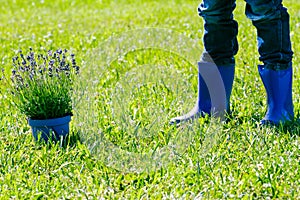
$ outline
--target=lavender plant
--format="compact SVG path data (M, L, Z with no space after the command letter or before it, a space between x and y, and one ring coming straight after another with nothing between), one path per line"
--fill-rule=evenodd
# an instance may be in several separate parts
M9 89L13 95L12 103L24 114L29 118L34 119L49 119L63 117L68 115L72 115L72 90L75 77L79 72L79 67L76 62L74 54L68 54L68 50L63 50L59 49L55 51L50 50L46 53L42 54L35 54L31 47L28 54L24 55L22 51L19 51L18 55L12 58L13 68L11 72L11 80L8 80L4 75L3 77L9 84Z

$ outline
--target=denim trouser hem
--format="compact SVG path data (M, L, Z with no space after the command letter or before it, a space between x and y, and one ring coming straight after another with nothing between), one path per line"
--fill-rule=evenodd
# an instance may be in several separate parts
M215 59L211 58L211 57L208 52L204 51L202 54L200 61L200 62L204 61L202 62L209 62L213 63L217 66L231 66L235 65L235 60L232 56L231 58Z
M283 69L289 66L292 60L293 53L291 48L289 19L289 15L286 8L282 4L282 0L246 0L246 14L248 18L252 20L253 25L256 27L257 31L258 51L260 55L259 61L261 61L267 66L274 69ZM233 18L233 11L236 7L235 0L203 0L198 9L200 15L204 20L204 33L203 40L205 49L202 56L203 61L210 57L218 66L234 64L234 57L237 53L238 49L237 37L238 31L238 27L237 23Z
M264 64L264 67L268 69L271 69L275 71L285 70L292 67L292 62L285 64L278 63L274 64Z

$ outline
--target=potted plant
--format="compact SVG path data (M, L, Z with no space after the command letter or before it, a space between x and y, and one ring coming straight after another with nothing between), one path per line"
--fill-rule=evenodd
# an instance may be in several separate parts
M72 91L74 79L79 72L79 66L77 66L74 53L69 55L67 50L63 50L59 49L55 51L50 50L46 53L42 54L35 54L30 47L30 52L26 55L19 51L18 55L12 58L13 67L11 73L11 80L8 80L3 74L3 79L6 80L9 89L13 96L12 102L21 112L27 116L29 125L31 126L33 136L37 141L40 138L47 142L50 139L56 141L65 137L69 132L69 124L72 114Z

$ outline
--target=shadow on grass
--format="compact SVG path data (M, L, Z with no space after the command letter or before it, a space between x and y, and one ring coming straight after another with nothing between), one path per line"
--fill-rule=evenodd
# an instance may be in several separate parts
M277 130L283 133L290 134L292 136L296 136L294 135L300 136L300 120L299 115L295 120L281 124L277 126L276 127Z
M57 140L53 140L52 138L49 138L47 142L44 140L39 138L37 141L34 142L37 144L41 147L45 145L49 147L50 148L57 145L61 147L62 148L73 148L77 146L78 142L82 144L82 142L80 138L80 133L79 131L76 131L69 133L67 136Z
M261 114L256 112L244 114L239 114L236 110L232 109L231 114L230 112L227 116L226 125L233 126L239 126L245 123L250 123L256 126L262 126L273 128L275 128L277 132L283 133L285 134L289 134L292 136L296 135L300 136L300 113L297 113L294 120L279 124L279 125L270 124L268 125L261 125L260 122L262 118Z
M79 143L77 142L82 143L80 136L80 132L78 131L76 132L72 132L64 139L62 147L77 147L75 146Z

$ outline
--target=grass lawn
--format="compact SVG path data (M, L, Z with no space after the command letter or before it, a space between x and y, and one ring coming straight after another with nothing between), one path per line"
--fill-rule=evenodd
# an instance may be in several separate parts
M240 49L236 59L236 75L231 100L232 114L227 123L221 123L217 119L203 118L179 128L167 125L169 119L183 113L193 106L197 92L197 63L201 54L203 29L202 20L197 14L198 1L169 0L147 0L143 1L131 0L98 1L86 0L54 0L12 1L0 0L0 67L9 72L11 68L12 58L19 49L26 50L30 47L36 50L66 48L75 53L80 61L82 74L76 86L75 104L69 144L61 147L57 144L48 145L37 143L33 140L26 118L10 103L12 96L8 94L0 95L0 199L178 199L239 199L300 199L300 153L299 122L294 122L283 127L258 127L259 120L264 116L266 107L266 95L257 71L258 59L255 29L244 14L245 1L238 1L234 16L239 23L239 39ZM287 0L283 3L288 7L291 18L291 33L294 55L294 72L293 95L296 118L299 118L300 96L299 68L300 30L300 2ZM0 89L6 90L1 82Z

